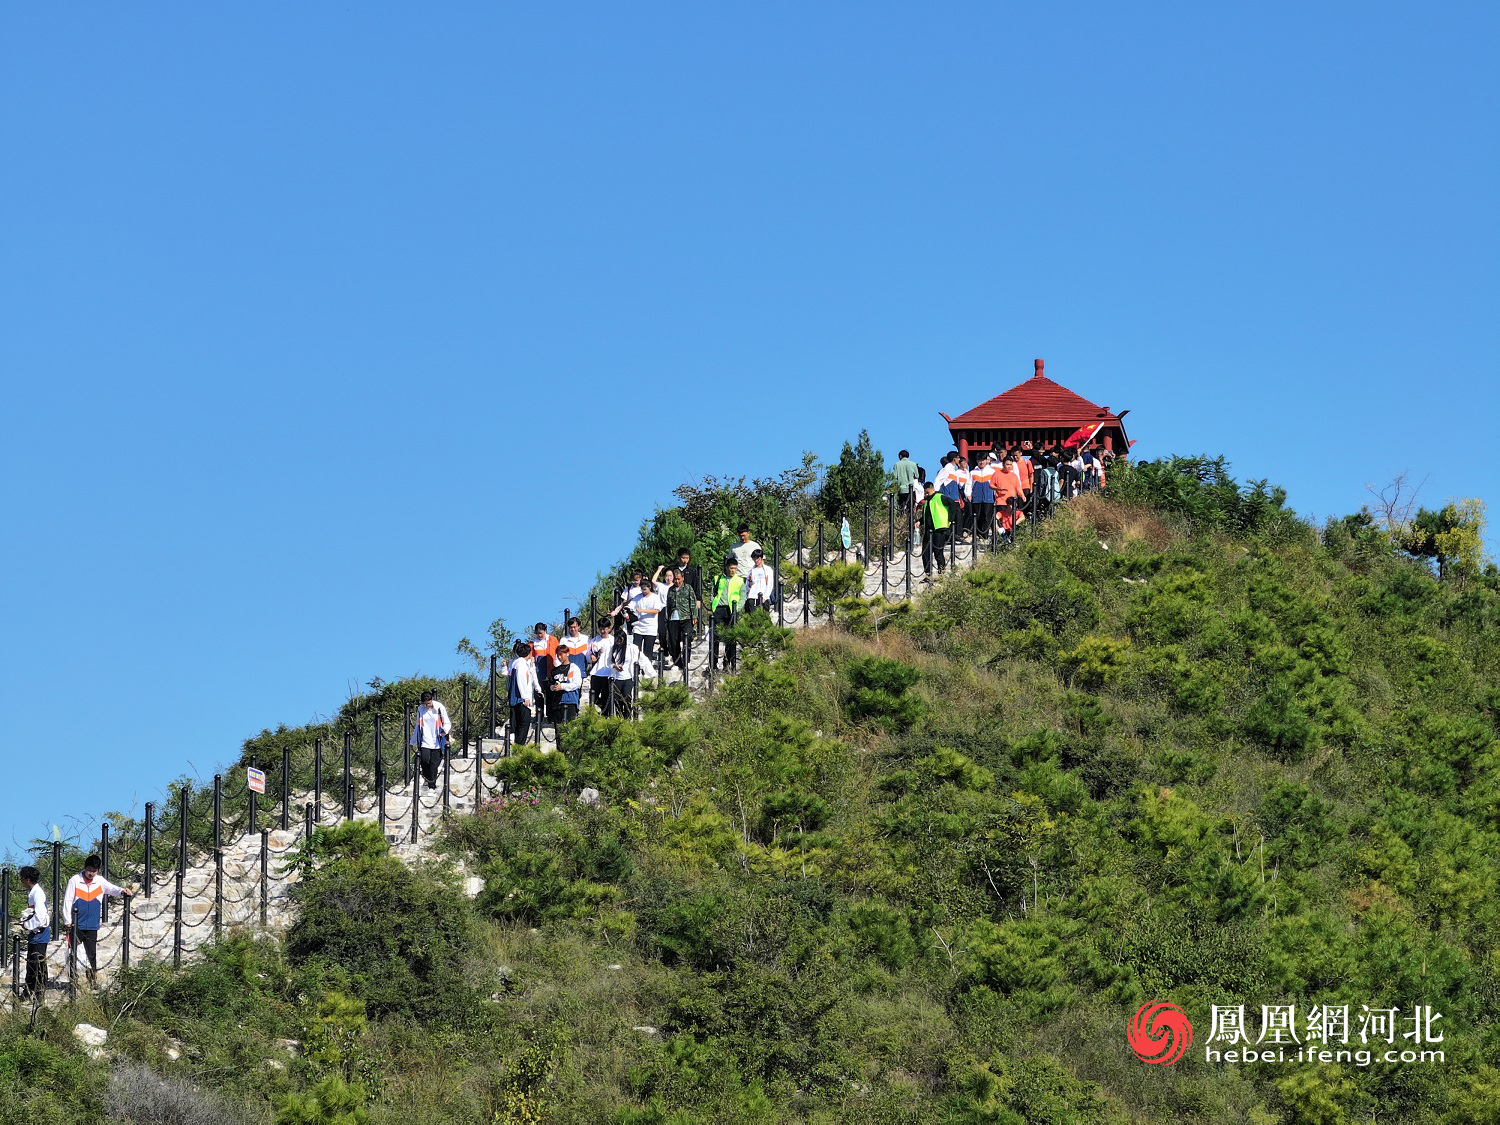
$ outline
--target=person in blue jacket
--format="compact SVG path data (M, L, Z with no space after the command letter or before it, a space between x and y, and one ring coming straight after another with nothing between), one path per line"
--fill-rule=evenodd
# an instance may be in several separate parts
M129 898L132 892L114 884L101 876L102 861L98 855L89 855L85 860L82 872L71 877L67 885L64 897L63 914L71 945L82 948L86 980L94 982L97 970L97 936L101 924L103 900L106 896Z

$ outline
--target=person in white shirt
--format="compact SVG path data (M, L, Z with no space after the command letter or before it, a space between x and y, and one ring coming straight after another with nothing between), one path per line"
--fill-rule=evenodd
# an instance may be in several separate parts
M99 855L91 855L86 858L81 872L72 876L66 886L63 905L63 917L74 946L82 949L86 978L90 982L95 981L97 969L97 938L102 919L103 898L108 897L130 897L131 892L101 877L102 861Z
M436 700L434 691L424 690L409 745L417 750L421 772L430 791L436 787L438 769L446 753L452 723L444 705Z
M769 610L774 589L774 573L770 566L766 564L763 551L758 548L752 552L752 561L746 581L746 600L745 613L757 608Z
M598 633L589 640L587 655L589 670L591 700L595 708L606 716L614 715L613 670L611 663L611 652L614 642L614 622L611 616L600 616L597 623Z
M654 660L659 626L659 617L666 604L663 596L657 591L655 583L646 581L643 575L637 592L628 598L623 607L634 617L630 629L631 635L649 660Z
M19 921L27 940L27 952L25 986L20 998L39 1001L45 993L47 982L47 949L51 939L51 923L46 896L40 884L39 870L33 866L23 866L19 871L21 882L27 893L26 906Z
M638 638L630 633L617 634L609 656L612 673L612 687L614 691L614 713L622 717L633 717L639 679L654 673L654 665L637 643Z
M737 531L739 542L731 551L739 565L739 572L742 576L747 574L752 564L754 552L761 550L761 546L751 538L750 527L746 524L741 524Z
M541 692L531 645L524 641L517 641L513 649L513 656L509 673L509 700L514 745L519 746L527 745L537 707L537 699ZM537 726L538 741L540 738L540 722Z

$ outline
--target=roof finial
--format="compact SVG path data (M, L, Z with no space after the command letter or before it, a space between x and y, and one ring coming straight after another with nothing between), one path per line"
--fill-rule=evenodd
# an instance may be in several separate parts
M1034 359L1034 378L1042 378L1044 374L1044 360L1040 358Z

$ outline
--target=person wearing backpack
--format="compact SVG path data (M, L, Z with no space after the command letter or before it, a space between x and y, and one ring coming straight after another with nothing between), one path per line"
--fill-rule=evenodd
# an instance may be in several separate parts
M409 745L416 749L420 765L420 770L429 790L436 789L438 768L446 754L452 723L444 705L435 699L435 693L430 689L423 692Z
M766 564L763 551L758 548L752 554L752 564L746 577L746 611L757 609L764 609L768 611L772 608L775 585L775 576L771 567Z

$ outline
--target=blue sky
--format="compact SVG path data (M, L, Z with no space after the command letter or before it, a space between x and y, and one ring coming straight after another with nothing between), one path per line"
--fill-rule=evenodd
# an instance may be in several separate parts
M3 680L16 703L0 809L13 845L71 817L138 808L180 773L212 774L250 733L331 713L364 680L457 670L454 642L502 613L512 624L550 617L631 544L638 522L687 478L775 472L867 429L887 455L906 444L929 464L947 445L939 409L955 415L1027 376L1037 355L1058 382L1130 416L1137 454L1223 452L1240 476L1282 482L1298 510L1320 517L1359 508L1368 485L1408 469L1428 500L1498 493L1486 436L1497 408L1496 5L763 4L736 11L705 5L84 5L11 5L0 19L0 262L0 367L6 386Z

